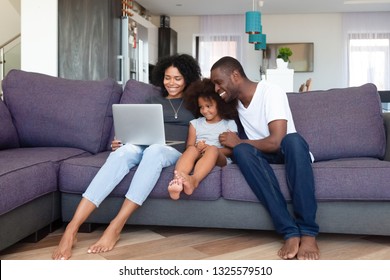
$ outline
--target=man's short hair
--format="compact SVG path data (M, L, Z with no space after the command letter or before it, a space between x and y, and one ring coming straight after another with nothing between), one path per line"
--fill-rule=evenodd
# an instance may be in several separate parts
M226 57L223 57L216 62L214 64L211 68L211 71L215 70L213 69L221 68L225 73L230 75L235 70L239 72L242 77L247 78L247 77L240 62L236 59L232 57L228 56L224 56Z

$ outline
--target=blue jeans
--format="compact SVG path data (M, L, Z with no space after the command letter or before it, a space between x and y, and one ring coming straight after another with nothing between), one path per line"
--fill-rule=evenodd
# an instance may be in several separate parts
M138 165L138 167L125 196L129 200L141 206L154 187L160 175L163 168L169 166L174 165L180 156L182 154L171 146L154 144L150 146L139 146L126 144L110 154L106 161L94 178L82 196L90 201L98 208L101 203L112 191L129 172L131 168Z
M283 235L285 240L291 237L298 237L303 235L310 236L317 236L319 228L315 221L317 206L315 197L314 178L308 144L298 133L292 133L285 136L281 144L280 152L273 154L264 153L249 144L244 143L238 145L233 149L234 159L238 165L247 182L257 197L263 204L269 212L277 232ZM279 184L270 164L282 164L285 163L286 176L287 183L291 195L294 214L294 218L287 209L287 204L285 199L281 192Z

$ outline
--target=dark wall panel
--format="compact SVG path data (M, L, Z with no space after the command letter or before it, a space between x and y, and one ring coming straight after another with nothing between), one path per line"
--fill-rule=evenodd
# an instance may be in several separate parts
M58 6L59 10L59 77L72 79L100 80L109 77L117 79L117 73L119 68L116 56L119 52L120 41L119 32L120 1L108 0L59 0Z

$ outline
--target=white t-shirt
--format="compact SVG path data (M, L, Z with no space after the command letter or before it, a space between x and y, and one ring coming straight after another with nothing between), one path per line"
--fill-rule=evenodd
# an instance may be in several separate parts
M206 144L215 146L219 148L223 148L219 141L219 136L220 134L229 130L233 132L237 132L237 128L236 124L234 120L227 120L223 119L217 123L208 123L204 117L202 117L189 121L194 127L196 131L196 141L205 140Z
M244 128L246 134L250 140L255 140L262 139L270 135L268 124L275 120L287 120L287 134L296 132L294 123L288 101L286 92L280 87L262 80L258 84L253 97L248 107L246 109L240 101L238 103L238 111L240 120Z

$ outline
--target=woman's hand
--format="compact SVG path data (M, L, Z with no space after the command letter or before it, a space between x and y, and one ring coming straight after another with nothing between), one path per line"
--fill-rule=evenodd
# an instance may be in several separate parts
M122 145L123 147L123 145L120 140L118 140L114 138L114 139L111 143L111 147L113 151L114 151L121 147Z

